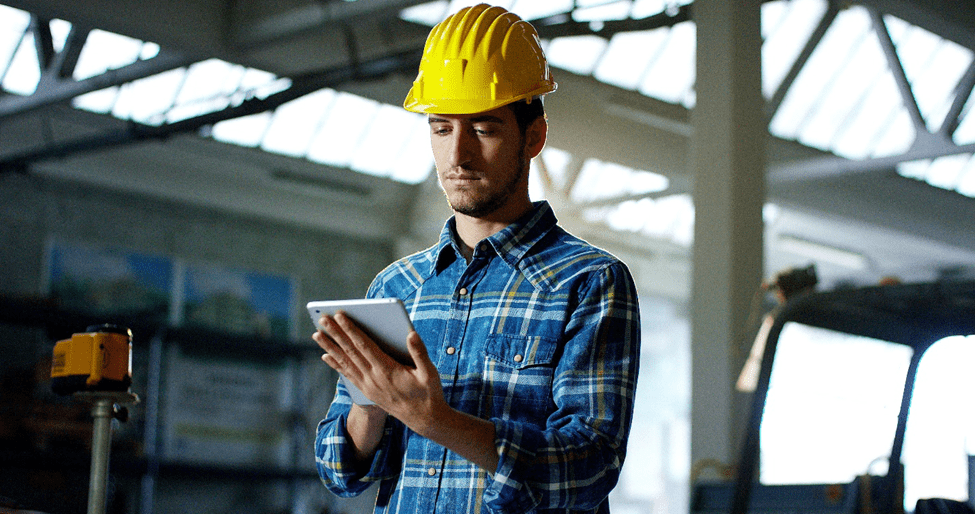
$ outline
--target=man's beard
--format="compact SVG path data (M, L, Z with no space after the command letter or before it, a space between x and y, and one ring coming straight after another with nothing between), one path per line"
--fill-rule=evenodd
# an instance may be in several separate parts
M518 173L512 176L510 180L494 191L488 193L487 197L474 197L464 204L453 204L447 196L448 203L455 212L474 218L484 217L495 212L506 204L520 190L519 185L525 179L530 167L530 163L525 157L525 150L522 145L517 157L520 169Z

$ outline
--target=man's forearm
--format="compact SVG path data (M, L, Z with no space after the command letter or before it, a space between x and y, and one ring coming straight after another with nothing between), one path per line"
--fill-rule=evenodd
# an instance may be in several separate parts
M492 422L475 417L448 407L445 411L434 417L429 418L429 422L411 428L420 435L456 453L492 474L496 471L499 461L499 457L495 442L495 427Z
M355 451L357 465L368 465L382 439L387 413L375 405L363 406L353 404L349 413L346 427Z

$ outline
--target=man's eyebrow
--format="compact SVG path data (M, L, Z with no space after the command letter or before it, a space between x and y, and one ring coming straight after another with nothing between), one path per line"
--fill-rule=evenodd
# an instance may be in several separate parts
M503 124L504 120L499 117L490 115L484 115L470 118L470 122L473 123L487 122L494 123Z

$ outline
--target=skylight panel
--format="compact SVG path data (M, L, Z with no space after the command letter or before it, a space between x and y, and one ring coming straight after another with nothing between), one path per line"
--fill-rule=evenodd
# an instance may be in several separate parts
M239 89L245 70L243 66L235 65L216 59L210 59L195 63L188 68L184 82L176 98L174 107L167 115L170 122L194 117L228 107L231 103L229 96Z
M235 100L231 103L238 104L242 100L248 97L253 96L259 98L265 98L271 94L287 89L290 85L290 79L280 78L269 72L252 68L245 68L237 88L232 95Z
M859 96L854 98L854 106L853 113L840 133L835 136L833 143L836 154L853 159L869 158L881 136L887 129L886 124L891 113L892 106L899 105L900 97L896 86L885 67L877 76L870 80L868 86Z
M21 95L31 95L35 90L40 78L40 70L34 45L34 36L29 32L24 34L20 44L15 51L10 62L6 73L0 86L8 92Z
M871 152L871 157L882 157L902 154L909 149L916 137L916 131L910 116L902 105L890 112L889 116L883 121L881 134Z
M88 35L72 76L77 80L82 80L102 74L108 70L117 69L132 63L139 59L143 50L144 43L136 39L100 30L94 28Z
M122 119L129 119L141 123L153 125L160 125L164 120L162 115L173 103L180 86L186 73L185 69L176 69L161 73L123 85L120 90L114 105L111 111L113 116Z
M972 51L944 39L932 57L928 71L917 79L912 85L920 109L926 120L929 130L936 131L940 128L946 114L955 97L955 89L972 60Z
M576 203L582 203L622 196L663 191L669 187L669 181L665 176L647 171L637 170L615 163L602 161L597 159L587 159L572 189L571 196Z
M923 181L925 179L927 170L930 165L931 161L929 158L924 160L918 160L899 163L897 166L897 171L899 175L905 177Z
M658 56L650 65L639 88L640 93L672 103L682 103L690 109L693 105L693 100L689 93L693 86L696 77L695 62L696 40L696 25L691 22L682 22L671 28L668 33L668 38Z
M841 112L842 106L837 103L843 97L842 82L856 82L860 77L849 77L851 73L858 74L858 70L850 65L852 56L850 50L859 48L864 39L873 36L869 16L864 8L854 7L846 10L837 18L816 51L815 64L811 58L809 65L815 65L818 69L807 74L802 78L815 82L815 96L811 97L812 103L798 131L797 139L804 144L817 148L828 150L830 140L838 125L838 121L846 112ZM811 78L811 73L818 73L819 77Z
M650 31L630 32L621 32L613 35L602 57L593 73L594 77L601 81L626 89L633 90L637 88L651 62L658 57L669 35L669 29L662 28Z
M793 0L787 1L766 2L762 7L762 24L763 36L762 55L763 93L766 98L771 98L797 58L825 13L826 3L821 0Z
M428 2L409 7L401 10L399 16L404 20L432 27L444 19L449 11L449 2L446 0L438 1Z
M677 9L681 6L690 4L693 0L635 0L631 9L630 17L634 19L641 19L661 13L666 13L672 16L677 15Z
M471 7L484 2L481 0L452 0L444 17L448 14L456 12L462 8ZM512 0L491 0L492 5L496 5L510 10Z
M309 159L313 161L338 166L348 166L354 157L354 153L365 131L375 116L379 104L371 100L346 93L340 92L336 97L323 121L321 130L313 139L308 155Z
M531 0L515 0L512 5L510 10L526 20L532 20L552 16L569 12L574 9L574 0L551 0L547 1Z
M971 154L958 154L930 160L922 160L900 163L897 167L898 174L904 177L923 181L930 185L944 189L956 191L966 196L975 197L975 157Z
M390 177L395 180L411 184L416 184L426 180L434 166L434 160L430 149L429 126L425 116L408 112L413 118L413 125L407 129L405 142L402 151L391 169Z
M624 183L619 181L627 175L625 168L595 159L589 159L584 162L579 175L572 188L571 197L577 203L583 203L594 200L621 196Z
M567 173L569 163L571 162L572 156L569 152L553 147L546 147L541 154L550 181L552 186L561 190L566 187Z
M962 145L966 144L975 143L975 113L975 94L972 94L969 98L961 116L960 122L958 127L953 134L953 138L956 144Z
M270 125L264 138L261 143L261 148L266 151L296 157L303 157L309 150L311 139L319 127L321 120L335 96L335 90L325 89L304 96L281 105L274 112Z
M596 36L575 36L573 37L562 37L553 39L546 50L546 56L550 64L577 74L587 75L591 74L607 45L607 41L603 38Z
M859 109L861 100L869 87L873 86L879 76L886 70L883 53L878 41L872 31L866 30L860 34L861 38L850 42L850 46L845 55L845 59L832 82L809 119L808 123L798 137L800 141L811 146L824 149L830 148L839 153L839 148L848 148L850 145L840 146L834 143L843 138L845 129ZM856 148L852 153L859 153Z
M404 148L408 133L417 127L415 114L398 107L385 104L380 104L373 119L364 134L350 161L350 167L361 172L378 176L388 176L397 158Z
M973 57L972 51L948 40L939 37L919 27L910 25L892 16L885 16L885 25L892 28L892 39L917 102L918 107L930 131L935 131L939 129L945 115L954 99L954 89L972 61ZM899 36L894 39L894 30Z
M270 123L273 115L269 112L263 112L252 115L222 121L213 125L211 135L215 140L247 147L256 147L263 138Z
M63 50L67 37L70 32L72 25L68 21L57 19L53 19L48 23L52 40L52 46L55 52L59 52Z
M651 237L670 241L688 248L693 240L694 208L690 195L682 194L653 199L646 198L638 200L623 202L617 206L587 209L582 212L583 219L591 223L604 223L615 231L639 233Z
M74 108L86 110L92 112L104 114L110 113L120 92L120 88L116 86L103 89L75 97L70 101Z
M927 171L927 175L925 181L930 185L944 189L953 190L958 186L960 178L972 159L971 155L967 154L946 156L933 160Z
M975 158L972 158L966 167L960 175L956 191L963 195L975 198Z
M590 1L588 2L577 0L577 8L572 12L572 17L575 21L582 22L595 22L611 20L619 20L626 19L629 15L631 5L628 0L609 1L603 0ZM590 6L583 6L586 4L590 4Z
M133 63L137 60L151 58L159 52L158 45L96 29L89 32L85 44L80 53L78 62L73 71L73 79L84 80ZM127 90L131 93L133 85L129 84L123 88L113 87L85 94L72 99L72 105L77 108L99 113L112 113L121 93ZM130 97L123 100L130 106L123 105L119 111L127 116L137 110L136 119L155 119L154 114L140 108L131 107L132 103L148 101ZM154 79L148 78L148 82L133 86L138 90L152 85L160 86L166 79L154 83ZM147 100L151 103L155 100Z
M773 134L789 139L797 139L806 124L807 118L818 105L819 97L828 86L829 82L836 72L836 55L845 55L843 48L837 45L836 33L845 31L840 22L846 18L843 13L834 22L803 68L790 88L783 102L773 118L770 128Z
M29 14L23 11L0 5L0 80L5 79L8 67L12 60L17 49L21 44L24 34L28 27L30 22Z
M767 41L771 34L774 34L776 30L786 15L791 3L784 0L776 0L763 3L760 8L761 18L761 34L763 41Z

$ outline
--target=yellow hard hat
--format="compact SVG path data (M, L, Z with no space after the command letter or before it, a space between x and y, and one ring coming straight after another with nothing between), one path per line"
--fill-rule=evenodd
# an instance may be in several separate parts
M404 107L411 112L446 114L470 114L487 111L520 100L526 100L555 91L556 86L540 45L537 33L532 25L502 8L480 4L459 11L434 27L427 39L416 79L404 102Z

